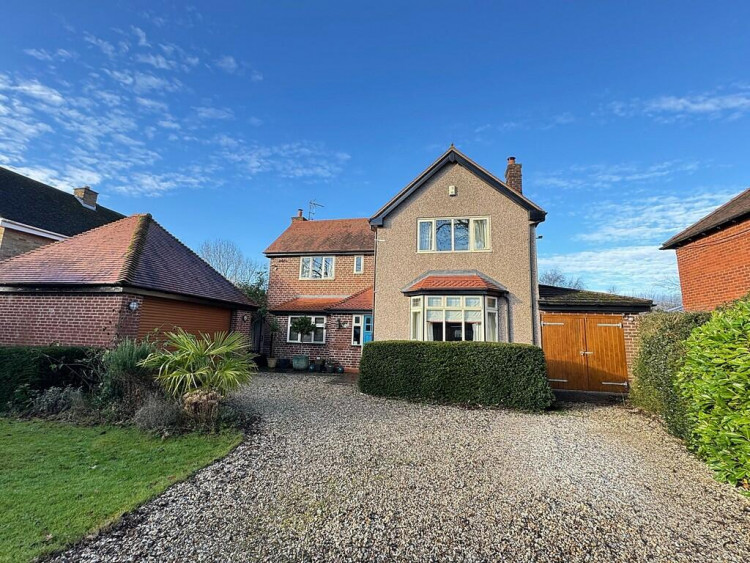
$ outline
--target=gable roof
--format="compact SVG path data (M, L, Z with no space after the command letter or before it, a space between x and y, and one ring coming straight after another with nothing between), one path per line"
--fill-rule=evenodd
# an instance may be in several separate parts
M117 286L138 288L254 307L256 306L241 291L146 214L134 215L61 241L47 245L0 262L0 286Z
M331 253L374 253L375 236L366 217L353 219L321 220L296 220L263 252L268 256Z
M507 293L507 289L498 282L475 270L457 271L427 271L400 291L406 294L439 291L452 291L456 290L469 291Z
M542 311L576 311L645 312L650 311L653 306L653 300L624 296L601 292L597 292L549 285L539 284L539 306Z
M730 223L743 220L750 217L750 187L700 220L679 233L665 242L661 247L662 250L667 249L673 249L683 245L694 239L710 234L709 231L718 230Z
M94 228L122 219L124 215L97 204L96 209L85 208L74 195L37 181L0 166L0 218L8 220L66 236L73 236Z
M370 223L374 226L382 226L385 218L396 208L406 201L410 196L428 181L445 166L458 164L464 167L501 193L525 209L529 211L530 220L540 222L545 220L546 212L526 197L512 189L504 182L470 159L451 145L449 149L408 185L399 192L370 218Z

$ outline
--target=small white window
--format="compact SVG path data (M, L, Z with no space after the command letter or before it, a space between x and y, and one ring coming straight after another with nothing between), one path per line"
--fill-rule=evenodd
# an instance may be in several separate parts
M446 307L453 308L461 308L461 297L446 297Z
M352 346L362 346L362 315L354 315L352 322Z
M354 257L354 272L355 274L359 274L363 273L364 263L364 256L360 255Z
M290 316L288 324L288 336L287 341L293 343L306 343L321 344L325 343L326 331L325 324L327 319L323 316L308 316L314 326L313 332L305 335L301 335L292 329L292 325L295 319L300 318L300 316Z
M311 257L301 257L300 262L300 279L334 279L334 256L313 256Z

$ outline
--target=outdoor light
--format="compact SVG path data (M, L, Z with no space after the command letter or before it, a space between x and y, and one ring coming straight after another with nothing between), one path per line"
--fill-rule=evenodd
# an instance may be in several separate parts
M131 301L128 306L130 310L134 312L135 311L139 308L139 305L137 301Z
M338 328L340 329L344 328L348 328L349 324L347 321L342 321L340 318L338 321Z
M246 314L242 316L242 318L243 322L247 322L248 320L248 315Z

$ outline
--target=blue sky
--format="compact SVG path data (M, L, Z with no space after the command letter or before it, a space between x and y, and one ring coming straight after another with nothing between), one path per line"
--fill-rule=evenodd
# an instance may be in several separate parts
M124 213L148 212L192 248L209 238L230 238L254 258L287 226L290 216L312 198L324 204L317 219L370 215L452 144L501 177L509 154L524 164L524 192L550 213L540 228L539 269L556 268L583 278L589 288L637 292L651 289L677 272L673 253L656 250L660 243L750 184L750 4L682 2L377 2L198 3L186 8L178 2L7 2L0 26L0 163L66 190L87 183L101 192L101 203Z

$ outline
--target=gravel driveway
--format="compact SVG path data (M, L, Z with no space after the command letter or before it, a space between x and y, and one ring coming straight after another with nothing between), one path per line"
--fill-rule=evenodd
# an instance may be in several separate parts
M750 561L750 501L712 479L709 471L652 421L623 407L581 406L541 415L414 404L368 397L328 376L260 375L239 398L263 419L259 431L229 456L135 512L118 527L57 558L61 561L226 561L251 560L378 561L401 560L440 561Z

